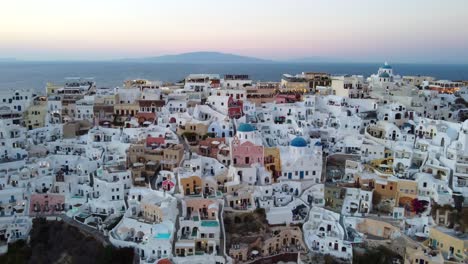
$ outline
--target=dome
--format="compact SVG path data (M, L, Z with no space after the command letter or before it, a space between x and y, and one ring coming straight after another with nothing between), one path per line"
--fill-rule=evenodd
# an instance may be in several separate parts
M392 66L390 65L386 62L385 63L382 67L384 69L392 69Z
M391 76L386 72L384 72L380 74L379 77L382 78L388 78Z
M251 132L255 130L255 129L252 125L245 123L241 123L238 128L238 131L241 132Z
M294 147L306 147L307 145L307 144L306 140L301 137L297 137L295 138L291 141L290 145Z

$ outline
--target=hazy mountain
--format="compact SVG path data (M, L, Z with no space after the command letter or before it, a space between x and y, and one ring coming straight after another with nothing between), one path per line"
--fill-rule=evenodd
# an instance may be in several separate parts
M125 61L146 62L167 63L269 63L273 61L257 58L225 53L215 52L189 52L191 53L186 53L170 55L165 55L153 57L141 58L136 58L122 59Z
M287 60L285 60L285 62L294 63L326 63L347 62L351 62L344 59L340 59L331 57L311 56L309 57L295 58Z

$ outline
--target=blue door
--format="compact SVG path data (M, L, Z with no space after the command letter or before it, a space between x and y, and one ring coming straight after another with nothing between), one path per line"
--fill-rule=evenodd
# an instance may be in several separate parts
M300 171L300 179L303 179L304 177L304 171Z

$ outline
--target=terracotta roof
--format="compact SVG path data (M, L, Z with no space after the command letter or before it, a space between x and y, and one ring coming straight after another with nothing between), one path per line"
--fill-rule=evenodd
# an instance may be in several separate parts
M147 137L146 140L146 144L147 146L151 146L153 144L164 144L165 142L165 138L163 137Z

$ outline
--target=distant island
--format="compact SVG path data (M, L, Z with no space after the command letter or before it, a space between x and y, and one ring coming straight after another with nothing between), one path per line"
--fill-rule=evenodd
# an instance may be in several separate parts
M157 56L156 57L136 58L129 58L123 59L120 61L143 62L168 63L271 63L275 61L252 57L244 56L233 54L217 52L205 51L200 52L193 52L177 54Z

